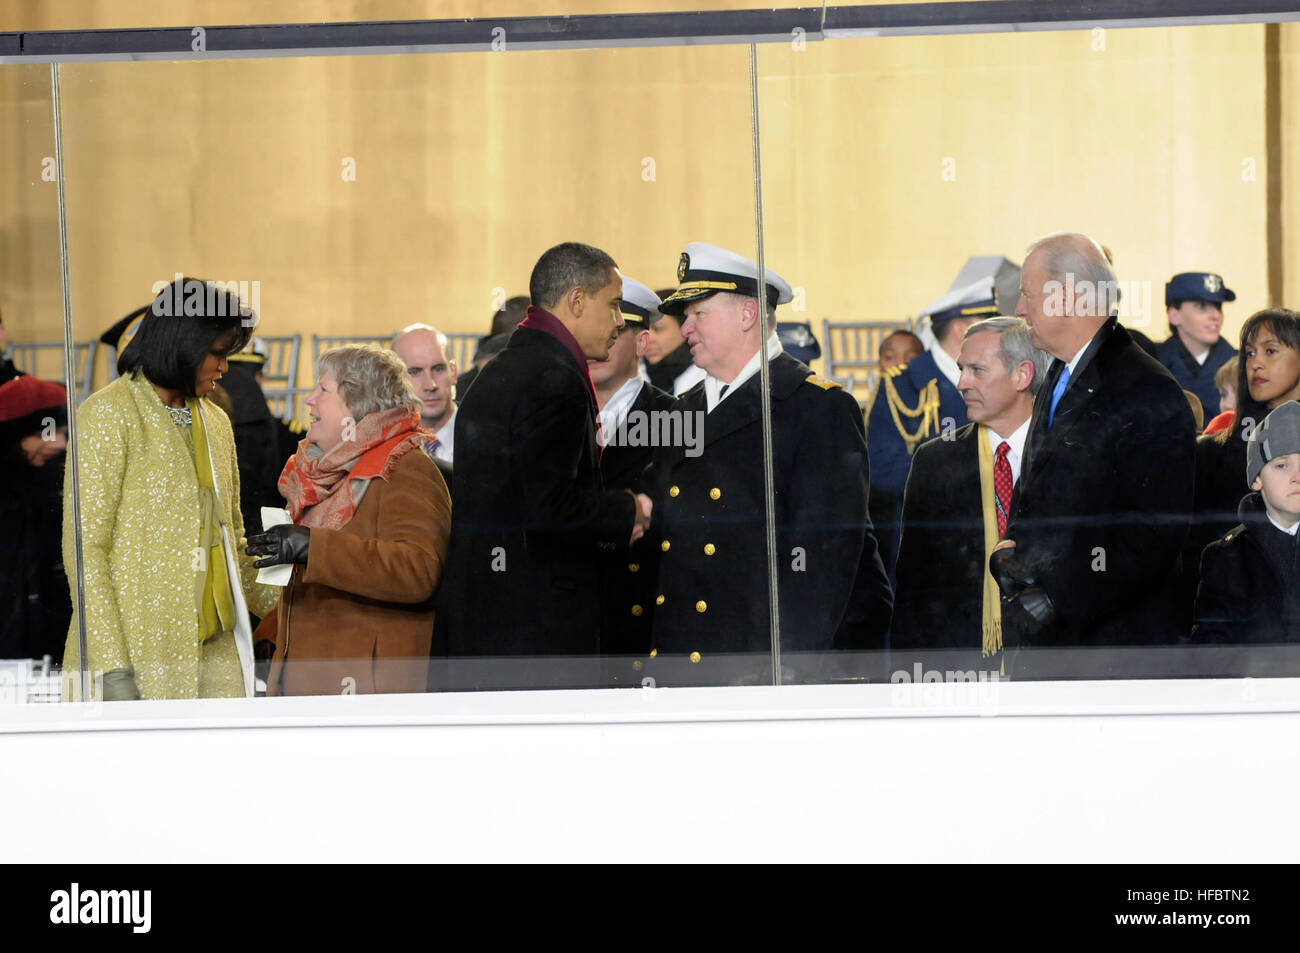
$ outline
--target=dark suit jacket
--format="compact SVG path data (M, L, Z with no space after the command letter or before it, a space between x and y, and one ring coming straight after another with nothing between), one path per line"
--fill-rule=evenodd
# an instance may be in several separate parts
M810 369L782 353L771 360L771 408L782 651L825 651L834 647L883 648L893 600L866 511L869 475L861 412L853 398L835 385L813 383ZM658 451L652 471L662 555L653 629L657 653L699 653L703 661L719 653L756 653L760 680L763 656L770 655L770 638L760 377L756 373L708 415L703 381L679 399L678 410L699 413L704 421L702 453L691 457L682 446Z
M960 651L982 668L997 668L997 661L981 660L984 557L984 532L979 469L979 440L986 439L980 427L972 422L954 432L951 439L935 438L921 445L914 454L904 498L902 534L897 569L893 627L890 636L891 668L911 670L911 660L920 653L936 650Z
M602 652L608 655L633 654L644 656L651 648L650 629L660 549L656 540L647 535L630 547L623 547L603 562L604 614ZM635 446L617 442L615 435L606 435L607 445L601 453L600 468L605 486L612 489L632 488L638 485L653 456L654 447L648 444ZM628 422L634 421L633 414L648 414L673 410L678 400L645 381L629 411ZM639 684L640 679L629 677L614 679L620 683Z
M1172 643L1187 632L1176 579L1180 552L1188 537L1193 501L1195 426L1187 398L1167 370L1140 349L1113 317L1100 329L1082 358L1057 408L1053 427L1046 426L1051 395L1064 364L1054 360L1035 406L1007 536L1017 542L1017 562L1039 581L1057 608L1058 620L1038 631L1017 604L1003 610L1004 638L1007 646L1110 646ZM1060 674L1083 674L1076 668Z
M1239 509L1242 522L1203 550L1201 566L1201 579L1196 604L1194 642L1223 645L1300 643L1300 550L1297 539L1282 532L1270 523L1260 493L1249 493L1242 501ZM1243 674L1275 675L1263 666Z
M586 370L558 340L543 332L522 326L514 332L506 349L483 368L457 413L451 546L444 589L448 611L445 653L451 657L514 656L594 656L600 651L600 559L625 545L634 523L635 501L629 491L606 491L600 476L595 426L595 403ZM557 667L461 666L450 688L524 687L500 675L508 668L519 671L537 687L575 684L574 678L553 674Z

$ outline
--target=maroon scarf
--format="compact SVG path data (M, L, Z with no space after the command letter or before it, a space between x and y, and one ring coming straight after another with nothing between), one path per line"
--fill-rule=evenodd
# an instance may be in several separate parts
M521 321L519 326L542 332L551 336L564 345L580 366L589 386L595 407L599 406L593 382L590 375L587 359L573 335L557 317L545 309L529 305L525 318Z

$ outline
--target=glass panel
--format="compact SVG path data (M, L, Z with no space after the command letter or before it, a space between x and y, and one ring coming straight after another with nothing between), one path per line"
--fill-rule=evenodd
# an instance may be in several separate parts
M1224 446L1194 439L1220 412L1215 372L1230 355L1250 314L1296 300L1288 234L1297 206L1286 183L1298 166L1281 144L1292 139L1297 30L1290 24L838 40L762 47L759 52L767 256L800 275L803 311L823 349L817 369L855 394L868 418L874 528L897 584L890 663L881 675L907 681L934 677L1097 677L1294 674L1296 629L1289 592L1295 569L1252 564L1250 582L1271 594L1257 603L1239 576L1249 546L1223 541L1199 576L1203 549L1237 523L1247 458L1240 424ZM1016 311L1028 244L1061 229L1082 231L1101 244L1051 242L1030 261L1027 305L1040 383L1036 414L1021 380L1034 361L1008 375L992 342L1014 341L1015 332L996 325L962 343L967 323ZM1001 591L985 568L1000 531L1018 544L1000 571ZM1078 358L1060 419L1048 424L1061 365ZM1212 303L1185 319L1166 317L1167 296ZM1279 370L1278 394L1259 392L1273 404L1300 393L1300 381ZM995 493L1002 470L994 455L1005 437L1013 492ZM1247 537L1287 542L1253 511ZM1107 294L1123 331L1106 331ZM995 523L1000 504L1010 511L1009 529ZM1198 581L1203 589L1196 632L1192 634ZM1243 372L1226 389L1246 389Z
M75 63L62 66L73 312L78 335L95 337L143 308L143 320L114 362L139 371L105 383L83 412L83 525L92 668L109 676L107 697L240 696L253 679L282 694L768 682L772 676L766 608L760 421L748 420L745 456L710 453L696 412L632 391L651 332L636 329L634 307L616 319L617 284L598 255L576 248L541 259L556 244L575 240L606 252L626 277L622 293L634 305L633 283L673 290L683 247L702 238L749 258L756 256L747 48L712 47L135 63ZM256 584L241 536L261 536L263 508L282 509L288 497L293 524L252 545L293 567L287 589ZM691 361L680 330L663 326L647 376L672 388ZM513 337L533 282L559 317L537 314ZM683 120L683 100L707 89L710 121L698 128ZM684 482L670 466L642 473L654 457L710 461ZM632 491L644 491L656 521L629 551L640 502ZM619 320L612 363L587 369L573 354L603 355ZM588 396L615 407L601 419L602 452ZM252 325L262 349L228 355ZM398 330L430 324L447 338L414 330L389 349ZM231 402L220 414L214 379ZM241 595L254 619L244 634ZM237 451L240 505L233 506Z
M0 704L59 700L58 671L71 615L69 589L60 547L63 476L67 434L66 381L50 70L48 66L7 65L0 67L0 121L8 132L7 147L0 156L0 184L6 216L0 236L0 454L3 458L5 492L0 495L0 695ZM78 344L73 378L82 397L93 345Z

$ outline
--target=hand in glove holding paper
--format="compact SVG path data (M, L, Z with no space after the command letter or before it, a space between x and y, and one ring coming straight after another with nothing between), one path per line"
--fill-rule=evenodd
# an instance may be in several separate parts
M310 539L310 531L307 527L285 524L270 527L267 531L248 539L246 551L250 556L259 557L254 565L258 570L273 566L300 563L307 564Z

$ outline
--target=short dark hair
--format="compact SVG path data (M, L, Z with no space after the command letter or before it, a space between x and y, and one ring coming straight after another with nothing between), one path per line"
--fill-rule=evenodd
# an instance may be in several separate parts
M530 302L530 297L523 295L509 297L498 310L493 312L488 338L503 333L508 334L512 332L524 318Z
M615 261L604 251L582 243L566 242L555 246L544 252L534 267L529 280L529 291L532 305L550 309L572 288L579 287L589 293L595 293L610 283L610 270L618 268Z
M195 376L206 357L216 349L228 355L242 349L252 334L256 317L235 294L214 283L192 278L181 278L160 289L151 305L144 311L139 328L118 358L118 374L143 374L151 383L195 397Z
M1242 325L1237 375L1237 405L1236 416L1230 428L1214 436L1223 443L1239 438L1247 420L1257 426L1269 412L1269 407L1254 399L1250 393L1248 381L1248 362L1245 358L1245 351L1266 328L1285 344L1300 352L1300 314L1285 308L1268 308L1255 313Z

